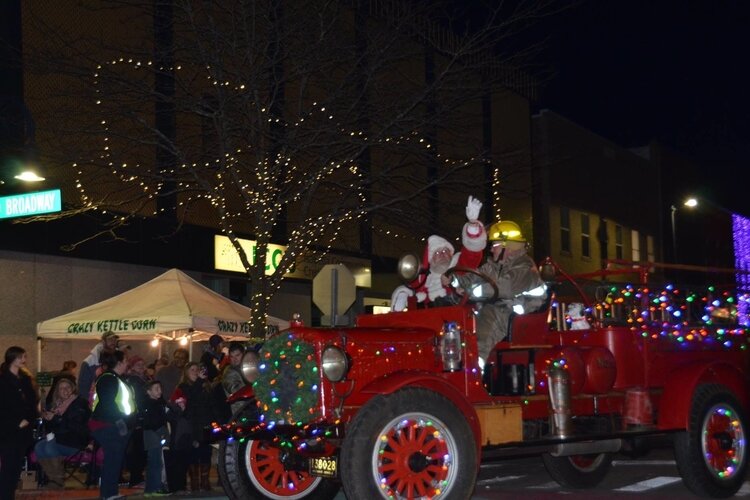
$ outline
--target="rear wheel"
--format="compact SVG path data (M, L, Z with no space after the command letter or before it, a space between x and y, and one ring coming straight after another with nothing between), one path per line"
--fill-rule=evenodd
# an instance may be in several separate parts
M547 454L541 455L546 469L552 478L559 484L568 488L581 489L591 488L599 484L605 477L611 467L612 459L612 454L608 453L563 456L557 457Z
M714 384L707 384L697 387L692 400L687 431L679 433L675 438L675 453L678 469L686 486L697 495L718 498L730 497L739 490L745 479L748 463L747 439L748 421L738 401L725 387Z

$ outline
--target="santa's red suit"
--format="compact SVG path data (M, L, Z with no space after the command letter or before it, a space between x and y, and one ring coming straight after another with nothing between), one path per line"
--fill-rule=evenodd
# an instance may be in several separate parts
M448 269L456 267L476 269L481 263L486 243L486 233L482 224L477 221L470 221L465 224L462 231L462 250L454 254L454 249L451 243L439 236L435 235L429 236L424 255L424 261L429 267L429 271L426 276L422 275L409 285L415 291L417 302L433 302L439 298L449 296L452 292L452 287L442 285L441 277ZM449 254L446 260L445 253Z
M401 311L406 308L409 297L415 295L418 302L433 302L452 293L451 287L442 284L441 278L448 269L455 267L477 269L482 261L487 240L487 236L483 225L477 220L482 204L479 200L469 196L466 208L467 223L462 228L462 247L460 252L454 254L454 249L451 243L439 236L433 235L429 237L424 252L421 268L418 277L407 286L402 285L395 289L391 298L391 308L395 311Z

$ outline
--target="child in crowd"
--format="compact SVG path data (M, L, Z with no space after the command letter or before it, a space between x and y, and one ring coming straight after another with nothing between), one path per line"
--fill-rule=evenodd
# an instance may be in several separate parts
M144 491L144 497L168 496L169 494L162 480L163 466L163 447L168 442L169 434L167 427L169 409L166 402L163 398L161 383L155 379L145 384L147 397L141 412L143 420L143 433L144 447L147 453L146 481Z

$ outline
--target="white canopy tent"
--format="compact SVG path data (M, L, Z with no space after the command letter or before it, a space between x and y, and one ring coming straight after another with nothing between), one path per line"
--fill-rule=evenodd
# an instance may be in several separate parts
M210 335L219 334L227 340L246 339L249 333L248 322L251 312L250 308L237 303L205 287L178 269L173 269L137 287L106 300L37 324L37 336L41 339L100 339L103 332L112 331L124 340L151 340L156 338L171 340L185 338L189 341L207 339ZM283 330L289 328L289 322L268 315L267 324L272 328Z

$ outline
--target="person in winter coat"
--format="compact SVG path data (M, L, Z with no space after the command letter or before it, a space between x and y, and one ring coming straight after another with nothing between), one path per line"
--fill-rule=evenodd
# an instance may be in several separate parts
M224 368L221 378L221 384L225 398L227 398L240 389L245 386L245 381L242 375L241 366L243 357L245 353L245 346L240 342L231 342L229 346L229 358L230 364ZM231 404L231 409L229 413L229 417L240 409L246 403L243 401L239 401ZM225 422L229 418L223 418L220 422Z
M95 439L99 442L104 453L101 477L100 494L104 500L119 498L119 480L127 444L130 436L130 430L136 409L135 399L131 387L121 378L127 369L123 351L105 351L101 355L101 363L105 369L96 381L92 415L89 421L89 426Z
M102 336L102 340L94 346L88 356L83 360L79 371L78 384L79 393L83 398L88 398L91 392L94 383L98 375L97 370L100 366L100 355L105 350L115 351L117 347L118 336L112 332L105 332Z
M167 443L169 438L167 426L170 409L162 396L162 389L160 381L148 381L145 386L147 397L140 410L143 430L143 446L147 454L146 482L144 492L145 497L169 495L168 491L162 481L163 459L163 448Z
M484 304L477 317L476 325L479 354L483 364L496 344L507 336L511 314L523 314L536 311L541 307L547 296L546 286L540 275L535 263L527 254L527 245L518 225L511 221L501 221L490 226L489 239L491 243L491 253L484 264L479 267L479 271L493 280L498 292L495 302ZM476 275L468 273L462 276L455 277L457 291L473 293L475 287L483 285L484 280Z
M32 444L33 438L32 430L37 417L37 406L38 400L32 379L25 366L27 357L24 349L17 346L11 346L5 352L4 361L0 367L0 500L13 500L23 464L23 459Z
M42 414L46 436L36 443L34 450L38 461L49 480L48 487L55 489L64 489L64 469L63 460L83 448L89 443L90 437L88 426L88 420L91 412L87 401L78 395L76 386L73 378L60 377L51 390L52 397L51 404L46 407Z
M145 449L143 447L143 431L139 417L137 418L131 435L126 454L126 467L129 472L129 487L140 487L144 481L144 473L147 461ZM128 368L125 377L125 381L132 389L135 399L138 412L137 414L140 418L140 410L147 398L146 389L147 378L145 361L140 356L132 355L126 359Z
M213 382L220 374L220 368L223 368L224 354L223 352L224 340L220 335L214 334L209 339L208 344L203 353L200 359L201 365L205 367L206 373L206 378L209 382Z
M183 411L183 417L188 420L190 431L190 450L188 464L188 472L192 491L210 491L209 473L211 462L211 449L205 429L214 419L211 385L207 378L205 367L194 362L186 364L183 380L178 386L171 398Z

